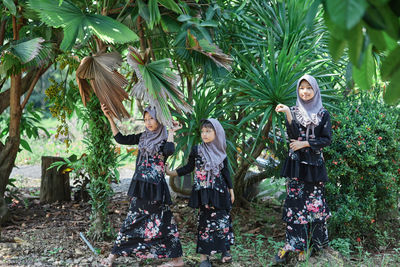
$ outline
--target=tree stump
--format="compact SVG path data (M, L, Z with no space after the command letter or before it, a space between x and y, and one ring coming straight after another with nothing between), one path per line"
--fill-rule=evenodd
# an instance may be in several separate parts
M42 174L41 178L40 199L40 203L52 203L58 201L71 201L71 192L68 173L62 173L63 168L61 166L60 171L57 171L57 167L47 170L51 164L57 161L61 161L64 159L60 157L42 156Z

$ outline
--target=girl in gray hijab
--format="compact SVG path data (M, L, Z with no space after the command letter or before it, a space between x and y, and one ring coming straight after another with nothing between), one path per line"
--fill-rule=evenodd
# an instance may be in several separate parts
M151 108L146 108L144 112L145 131L138 134L122 135L117 128L106 106L102 105L102 110L110 123L113 134L117 143L127 145L138 145L138 152L135 171L128 191L128 195L131 199L129 211L125 220L121 227L109 257L103 260L104 265L111 266L116 257L121 255L126 256L134 256L140 259L155 258L155 259L168 258L173 258L168 262L160 266L185 266L182 257L182 250L177 227L171 210L169 205L172 204L169 189L166 182L164 174L164 169L166 158L174 153L175 147L173 142L174 138L174 132L181 127L175 122L173 122L174 127L168 131L165 126L160 124L157 120L155 109Z
M201 126L201 137L203 142L199 145L193 147L186 165L176 170L171 171L167 168L166 173L171 176L181 176L195 171L193 187L189 202L189 206L193 208L199 209L197 241L197 247L196 251L201 254L201 260L200 267L206 267L211 266L209 255L217 253L222 253L221 258L222 262L231 262L230 247L234 242L230 212L234 199L233 189L229 171L226 150L226 141L225 132L218 120L210 118L211 119L204 120Z
M320 250L328 246L328 235L326 222L330 215L329 209L325 200L324 191L324 184L328 179L322 152L322 148L331 144L331 125L329 112L323 106L319 86L314 77L306 74L299 79L296 87L297 97L296 106L290 108L282 104L276 106L276 112L283 112L286 116L287 135L290 139L289 154L283 166L281 176L287 178L287 195L284 206L283 219L287 224L286 231L286 245L280 249L275 257L276 262L280 263L285 262L288 251L294 251L299 253L299 260L305 260L310 247L313 250Z

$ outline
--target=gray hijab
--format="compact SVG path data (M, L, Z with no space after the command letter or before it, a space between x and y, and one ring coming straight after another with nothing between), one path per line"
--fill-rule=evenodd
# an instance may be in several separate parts
M309 129L311 129L313 138L315 137L314 130L315 127L318 126L322 118L321 110L323 109L322 101L320 91L320 89L316 80L312 75L305 74L298 80L297 85L296 91L297 95L296 108L294 112L294 116L297 122L298 122L302 125L307 128L306 133L306 140L310 139L309 138ZM314 97L307 101L302 100L299 95L299 87L302 80L306 80L310 84L313 89L314 93Z
M168 136L167 130L165 126L161 124L157 121L159 126L158 126L157 130L151 131L146 128L144 133L142 133L140 137L138 146L140 154L139 163L142 158L145 155L147 159L150 156L152 156L159 151L162 141L166 140ZM148 112L152 118L156 119L156 112L154 108L148 107L144 111L143 115L144 117L145 112Z
M216 137L212 142L208 143L203 143L198 146L198 152L202 159L204 165L204 169L207 173L207 184L209 184L209 180L211 175L216 176L224 166L223 162L227 155L226 152L226 139L225 132L222 126L218 120L211 118L205 120L209 122L214 126Z

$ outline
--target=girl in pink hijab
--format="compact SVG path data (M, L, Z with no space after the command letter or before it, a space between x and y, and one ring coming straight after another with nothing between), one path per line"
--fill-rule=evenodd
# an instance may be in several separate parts
M289 153L283 167L281 175L287 179L287 195L284 206L283 219L287 224L286 231L286 245L280 249L275 257L276 262L280 263L285 262L288 251L299 252L299 260L304 260L310 248L314 250L320 250L328 246L328 235L326 221L331 216L324 195L324 184L328 179L322 152L323 147L328 146L331 142L331 124L329 112L323 106L319 87L315 78L306 74L299 79L296 87L297 97L296 106L290 108L282 104L276 106L276 112L283 112L286 116L287 133L290 139Z

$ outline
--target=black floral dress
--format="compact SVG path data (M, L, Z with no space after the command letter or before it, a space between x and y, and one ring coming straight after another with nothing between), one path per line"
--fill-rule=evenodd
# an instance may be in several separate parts
M165 161L168 156L174 153L174 144L169 142L164 141L160 148L160 151L151 157L137 157L140 161L136 161L136 169L128 191L131 201L128 214L118 234L117 239L112 250L112 254L127 256L135 256L142 259L153 258L176 258L182 256L182 250L177 227L172 213L168 205L172 204L169 190L165 180L164 171ZM120 144L134 145L138 143L141 134L124 136L119 133L113 138Z
M194 183L189 202L189 206L193 208L199 208L198 219L197 244L197 253L209 255L217 253L224 253L230 251L230 246L234 244L234 237L230 212L232 206L229 189L233 188L228 167L228 162L226 158L223 162L224 166L218 175L207 178L206 173L202 166L204 165L201 157L198 153L198 147L194 146L189 156L188 163L177 170L178 175L182 176L195 170Z
M331 215L324 196L325 192L324 184L328 179L323 156L322 148L329 145L331 141L331 127L330 116L327 110L323 109L320 112L321 120L319 124L314 130L314 136L310 132L308 141L311 147L304 148L296 151L289 150L289 155L284 164L282 171L282 176L287 178L287 195L284 206L282 219L287 223L286 234L286 242L285 249L293 251L303 251L311 246L315 249L320 249L328 245L328 234L326 224L327 220ZM293 115L293 119L291 124L287 123L287 132L290 139L294 139L305 142L307 134L307 129L296 120L296 107L292 107L291 111Z

